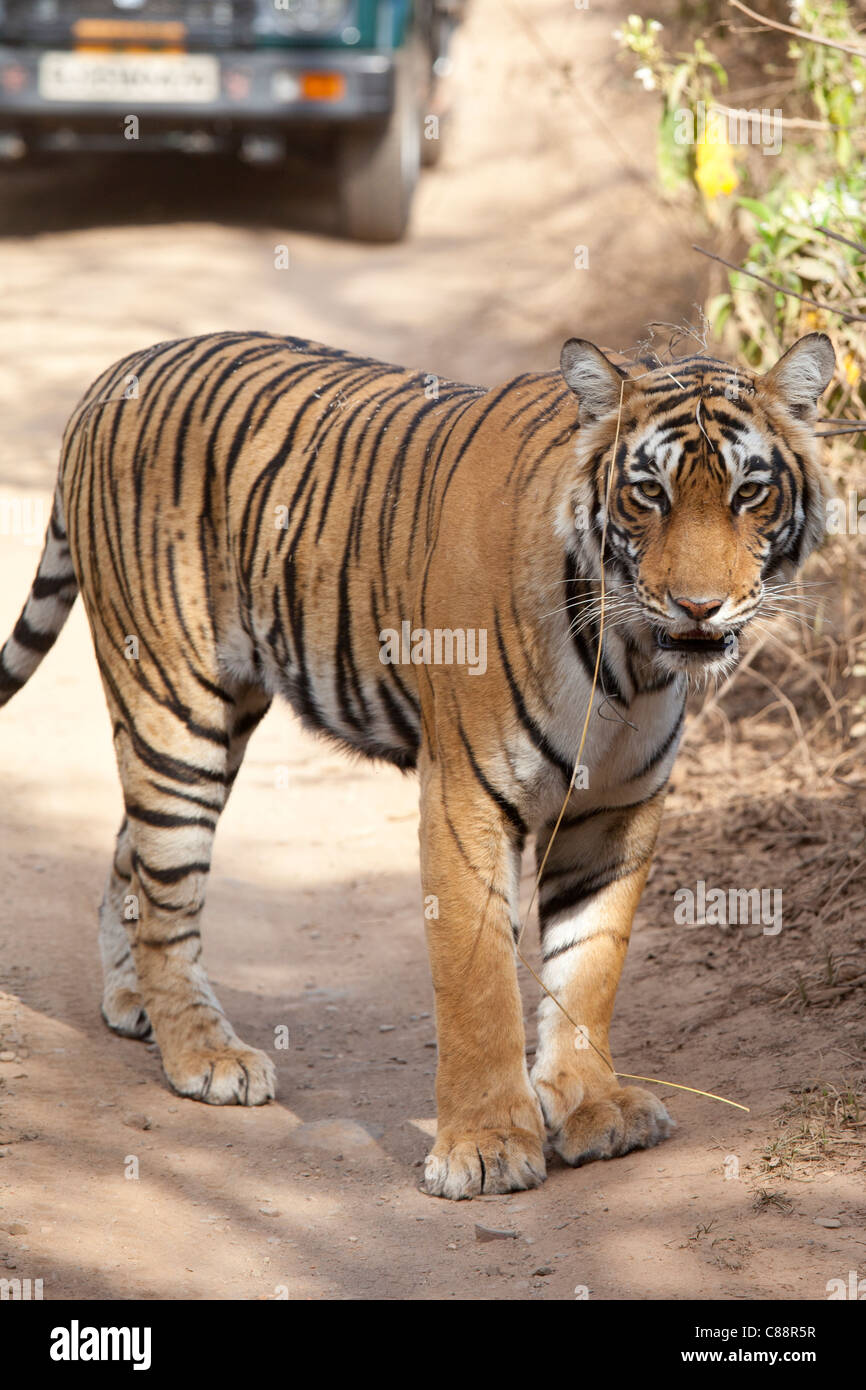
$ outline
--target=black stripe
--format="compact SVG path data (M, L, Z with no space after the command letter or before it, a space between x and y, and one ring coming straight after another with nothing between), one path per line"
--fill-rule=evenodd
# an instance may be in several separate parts
M3 657L2 650L0 650L0 692L12 695L22 688L26 682L28 678L27 676L17 676L12 674L6 667Z
M139 853L135 852L133 856L133 864L135 869L139 874L143 870L146 875L157 882L165 884L174 884L195 873L208 874L210 867L209 862L200 862L196 861L183 865L160 869L149 866Z
M175 944L178 944L186 940L201 937L201 930L195 927L172 937L162 939L148 940L139 936L136 941L136 946L143 946L154 949L164 949Z
M502 635L498 612L495 616L496 636L509 689L519 720L535 746L553 766L559 770L566 782L570 782L574 768L553 746L547 736L530 714L516 680L508 657Z
M616 932L610 929L602 928L589 935L567 943L556 948L547 953L543 953L542 960L546 964L558 957L577 947L582 946L603 937L628 944L629 935Z
M539 899L539 914L543 928L547 926L552 918L573 909L613 884L632 874L651 858L650 854L638 858L619 862L616 866L609 866L605 869L579 879L547 900Z
M467 737L461 721L458 716L458 725L460 736L469 758L474 773L478 781L490 798L504 814L521 836L525 836L528 832L528 827L514 805L490 783L480 767Z
M564 818L560 823L559 834L568 829L574 828L600 815L613 815L638 809L646 805L656 797L664 787L659 787L651 793L634 803L629 803L619 806L604 806L580 813L572 817Z
M136 803L126 803L126 810L129 817L146 824L167 828L194 827L204 827L214 831L217 820L206 817L186 817L168 813L144 807Z
M162 776L166 776L182 783L191 784L203 781L224 785L227 779L224 771L213 771L171 756L151 747L139 733L129 719L129 713L121 699L115 682L102 661L100 668L114 698L126 717L126 722L121 726L132 742L134 752L141 762Z
M28 650L41 653L47 652L53 645L58 635L57 631L41 632L34 629L22 614L15 626L12 636L17 643Z
M71 585L75 585L77 594L77 582L74 572L67 575L49 578L37 576L32 586L31 597L38 599L42 599L60 594L62 590L67 589ZM74 601L75 594L68 601Z
M205 798L156 782L152 779L148 779L150 786L162 794L186 801L192 804L199 805L218 814L222 811L222 806L214 804Z
M388 688L384 680L380 678L377 688L380 700L384 707L389 722L396 733L411 750L417 751L419 744L419 736L417 730L410 724L403 711Z
M679 716L673 728L658 750L650 757L640 770L631 776L627 781L631 782L640 779L652 770L662 760L679 737L685 717L685 701L681 708Z
M270 708L270 700L263 708L249 711L241 716L232 728L231 735L232 740L245 736L250 733L256 728Z

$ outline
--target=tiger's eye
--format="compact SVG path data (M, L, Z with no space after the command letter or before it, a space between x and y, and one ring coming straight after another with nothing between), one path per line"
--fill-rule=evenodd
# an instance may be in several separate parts
M754 482L746 482L737 491L734 499L743 502L747 502L754 499L761 490L761 485Z
M660 483L652 480L641 481L637 486L638 490L647 498L653 500L658 498L662 495L664 490Z

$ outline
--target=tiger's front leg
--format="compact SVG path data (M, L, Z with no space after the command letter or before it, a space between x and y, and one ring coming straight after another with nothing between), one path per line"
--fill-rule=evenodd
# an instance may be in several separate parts
M421 755L421 863L427 935L435 992L439 1061L437 1077L438 1125L436 1143L425 1164L425 1185L430 1194L456 1199L535 1187L544 1180L544 1125L540 1107L529 1082L514 943L521 834L504 810L483 790L468 764L445 769Z
M539 894L544 983L578 1026L577 1030L549 996L543 999L539 1013L539 1044L532 1077L554 1148L567 1163L577 1165L654 1145L669 1135L673 1124L660 1100L642 1088L621 1085L613 1070L609 1041L609 1030L616 991L627 950L633 916L649 870L664 798L663 790L645 804L621 810L579 816L561 825L545 867ZM545 838L539 837L538 857L544 854Z

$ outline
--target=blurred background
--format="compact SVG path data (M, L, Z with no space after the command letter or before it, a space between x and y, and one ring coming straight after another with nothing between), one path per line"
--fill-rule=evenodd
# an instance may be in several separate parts
M687 221L659 202L655 169L655 110L610 33L623 18L621 6L486 0L442 8L400 0L293 4L270 17L288 29L285 39L244 25L250 15L269 8L246 0L195 3L44 0L19 5L7 0L0 38L0 224L4 313L16 339L0 345L0 392L14 415L0 444L6 479L56 458L57 436L76 394L105 363L143 342L226 327L257 327L315 338L455 378L488 384L527 368L555 367L563 338L581 332L624 348L644 334L647 319L695 315L707 280L706 266L690 251ZM146 27L169 29L188 12L188 45L219 64L223 90L237 67L277 63L286 83L292 73L346 78L341 96L247 106L203 120L196 101L172 98L173 118L160 113L168 100L103 101L113 91L102 64L185 61L154 39L150 53L138 52L145 40L100 37ZM365 51L339 37L359 27L345 24L324 46L307 26L320 15L325 33L336 12L372 15ZM393 104L390 113L346 112L357 66L375 59L386 69L355 103ZM248 46L227 57L225 29L201 17L230 11ZM81 68L47 67L49 99L39 94L39 70L46 56ZM353 217L365 232L392 237L377 244L346 232ZM36 402L24 383L39 379ZM404 38L376 43L379 31ZM358 195L347 211L346 184Z
M260 1045L288 1018L293 1052L278 1057L282 1103L255 1117L174 1104L144 1048L108 1037L99 1021L94 912L120 805L107 722L80 606L44 668L3 717L0 829L8 869L0 938L0 1201L31 1233L0 1238L0 1260L25 1271L19 1238L67 1295L269 1297L277 1268L294 1296L569 1298L577 1281L601 1297L825 1297L825 1282L856 1267L863 1232L866 889L866 478L861 427L866 417L866 6L841 0L659 0L636 15L616 0L0 0L0 618L10 630L37 563L65 419L92 377L120 355L159 340L227 328L257 328L311 338L448 377L491 385L523 370L554 369L566 336L669 357L704 349L763 371L803 332L826 330L837 348L837 375L821 406L824 457L837 497L825 542L786 609L761 626L732 680L695 696L654 868L638 917L613 1036L620 1065L726 1094L752 1107L749 1117L680 1092L665 1095L683 1127L656 1155L556 1175L541 1193L490 1214L533 1240L475 1247L471 1216L419 1196L413 1182L434 1114L431 1007L418 904L414 784L336 757L276 709L255 738L221 829L208 908L209 969L241 1034ZM783 929L673 926L673 893L702 879L707 885L784 890ZM131 1145L150 1156L141 1187L119 1180L116 1155ZM104 1109L94 1110L89 1078L100 1075Z

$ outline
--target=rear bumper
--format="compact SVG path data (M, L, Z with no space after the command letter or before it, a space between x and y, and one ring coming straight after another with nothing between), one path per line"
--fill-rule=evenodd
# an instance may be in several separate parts
M205 101L142 100L133 96L117 100L85 99L48 99L40 90L40 63L44 56L42 49L0 45L0 131L8 135L63 128L80 132L119 131L123 120L131 114L138 116L145 145L152 145L162 132L200 130L274 132L295 124L346 122L386 117L394 103L394 52L345 52L338 50L276 49L217 52L207 55L219 68L218 95ZM308 94L315 86L339 89L317 97ZM314 82L332 74L338 74L340 81Z

